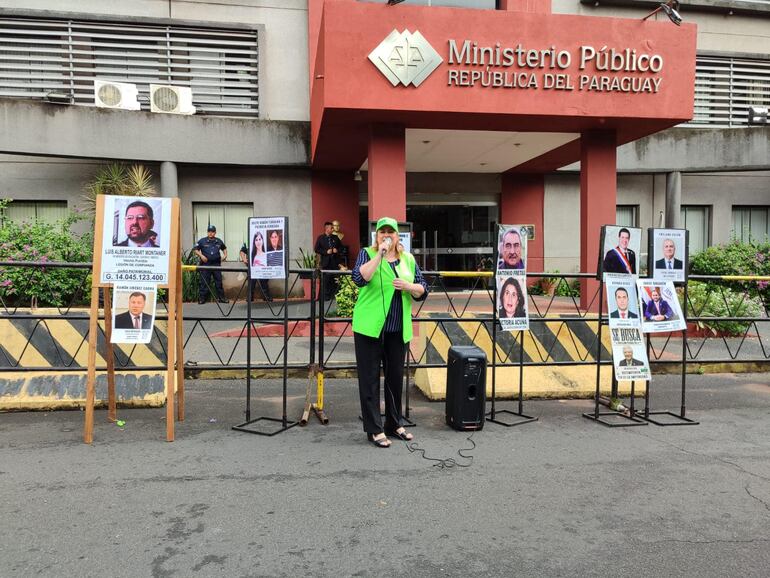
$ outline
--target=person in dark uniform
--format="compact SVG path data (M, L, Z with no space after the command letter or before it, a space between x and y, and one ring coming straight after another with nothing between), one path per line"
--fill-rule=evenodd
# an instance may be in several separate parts
M199 240L194 249L195 254L199 257L202 265L211 266L220 266L222 259L227 260L227 248L224 242L220 239L216 237L216 227L213 225L209 225L207 231L207 236ZM221 271L215 270L200 270L199 305L207 302L210 290L210 286L211 278L213 277L219 302L224 303L228 302L224 295Z
M342 247L342 243L337 236L333 234L333 223L328 221L324 223L324 233L319 235L315 243L314 252L320 255L320 265L322 270L338 270L339 266L338 258ZM324 300L330 300L335 296L336 282L336 278L327 276L324 280Z
M251 283L252 299L257 296L255 291L257 282L258 282L265 301L271 301L273 300L270 294L268 280L260 278L258 279L252 278ZM248 269L250 267L249 262L248 247L245 242L240 249L240 258L241 262L245 263Z

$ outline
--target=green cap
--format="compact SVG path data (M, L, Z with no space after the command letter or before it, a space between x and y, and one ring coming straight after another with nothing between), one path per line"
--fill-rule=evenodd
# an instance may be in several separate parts
M388 226L398 232L398 224L396 220L390 217L382 217L377 221L376 230L378 230L386 226Z

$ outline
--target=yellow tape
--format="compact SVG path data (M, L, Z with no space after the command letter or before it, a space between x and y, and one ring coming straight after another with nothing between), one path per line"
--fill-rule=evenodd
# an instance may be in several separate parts
M719 277L723 280L734 281L770 281L770 276L736 276L727 275Z
M190 265L182 264L182 270L185 271L193 271L197 270L197 265Z
M316 405L319 410L323 410L323 406L324 382L324 377L322 372L319 372L317 376L317 401Z

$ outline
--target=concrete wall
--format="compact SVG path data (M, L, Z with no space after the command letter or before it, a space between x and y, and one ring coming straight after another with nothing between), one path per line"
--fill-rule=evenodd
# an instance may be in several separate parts
M167 160L176 162L287 166L306 166L308 162L309 122L302 122L192 116L164 115L141 111L125 111L76 106L66 106L26 100L0 99L0 152L25 154L149 161Z
M299 257L299 248L312 251L314 239L311 229L310 170L293 171L283 170L217 167L198 167L186 166L179 169L179 189L182 215L183 247L190 248L197 239L193 239L193 203L218 201L227 202L254 202L254 216L290 216L289 226L291 258ZM229 247L229 260L238 260L238 247Z
M253 202L256 216L290 215L291 259L299 255L299 248L311 249L314 240L309 225L311 219L310 170L292 170L183 165L178 168L179 191L181 202L183 247L189 249L197 239L193 239L193 216L192 203L197 202ZM80 207L84 186L98 169L103 161L63 159L9 155L0 155L0 198L12 198L18 200L66 200L70 209ZM156 177L156 186L159 192L159 167L155 162L146 165ZM238 260L237 246L229 251L231 260Z
M708 205L711 209L711 244L722 244L731 241L732 209L734 205L770 206L770 171L722 173L698 173L682 175L682 205ZM549 271L558 270L564 273L578 271L580 250L579 235L579 174L554 174L546 177L545 214L545 269ZM646 228L658 226L660 214L665 211L665 199L666 179L665 174L619 174L617 203L621 205L637 205L639 209L639 225L643 228L642 247L642 258L646 260Z
M98 15L114 17L182 20L216 23L229 27L248 25L265 25L264 43L260 42L261 55L260 88L260 116L265 119L309 121L307 22L307 0L132 0L128 2L110 2L103 0L70 0L63 2L56 0L0 0L0 8L9 12L22 10L49 11L56 14L87 14L98 19Z

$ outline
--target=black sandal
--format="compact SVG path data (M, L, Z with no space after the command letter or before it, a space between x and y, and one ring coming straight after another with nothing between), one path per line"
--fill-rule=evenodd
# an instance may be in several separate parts
M411 441L414 439L414 435L408 432L405 428L401 427L402 431L400 432L396 430L391 431L386 434L398 438L404 441Z
M392 445L389 439L384 436L380 438L375 439L375 434L367 433L367 439L374 445L379 448L388 448Z

